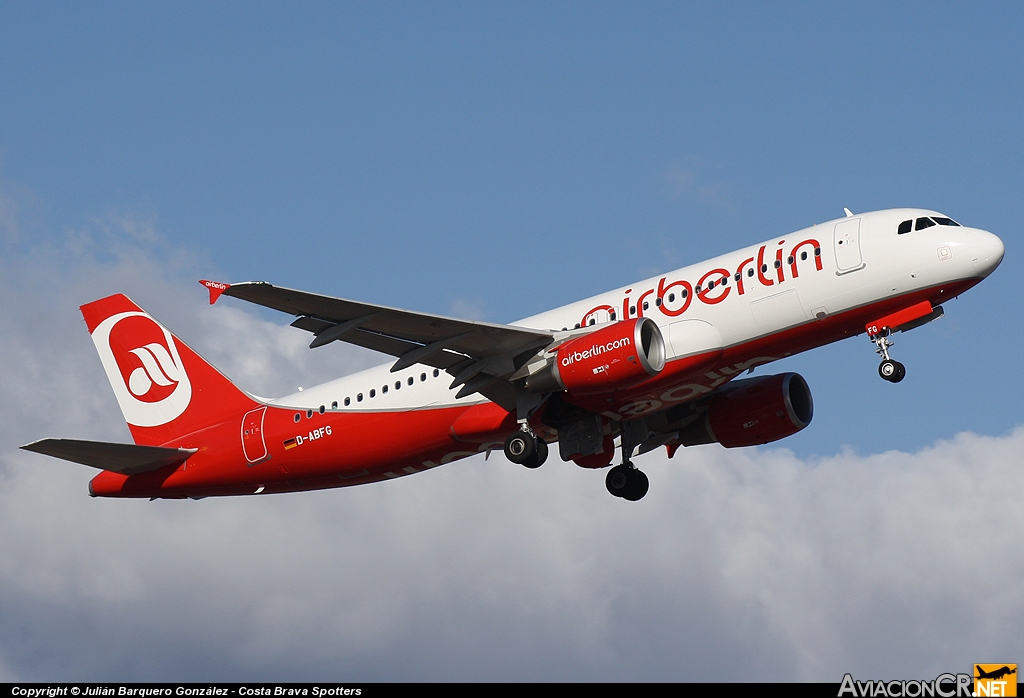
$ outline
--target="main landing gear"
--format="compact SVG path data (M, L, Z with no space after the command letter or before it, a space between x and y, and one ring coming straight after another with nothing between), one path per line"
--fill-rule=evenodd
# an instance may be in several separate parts
M622 464L614 467L609 471L606 477L606 487L611 495L631 501L638 501L646 495L649 489L649 480L645 473L636 468L631 462L630 458L636 446L643 441L647 433L646 428L642 420L622 424L621 436Z
M548 445L544 440L537 437L532 431L524 427L522 431L514 432L507 437L504 444L504 453L507 459L514 463L523 465L528 468L538 468L544 463L548 455Z
M893 345L893 341L889 338L891 333L890 328L884 328L880 333L868 337L876 346L876 353L883 358L880 364L878 370L880 377L892 383L897 383L903 380L906 374L906 370L903 364L892 359L889 355L888 349Z
M620 497L629 501L637 501L645 496L649 488L649 480L647 475L628 462L614 467L609 471L606 480L606 487L613 496Z

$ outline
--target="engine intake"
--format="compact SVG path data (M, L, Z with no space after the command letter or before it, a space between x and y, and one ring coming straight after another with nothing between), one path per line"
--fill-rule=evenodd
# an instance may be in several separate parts
M527 389L535 393L567 391L577 395L598 394L632 386L657 374L664 368L666 355L664 340L658 325L651 318L642 317L610 324L568 341L556 348L553 361L525 381Z
M678 440L685 446L715 443L731 448L759 445L776 441L796 433L809 425L813 416L813 402L809 388L804 378L795 372L733 381L723 391L709 400L704 418L681 429Z

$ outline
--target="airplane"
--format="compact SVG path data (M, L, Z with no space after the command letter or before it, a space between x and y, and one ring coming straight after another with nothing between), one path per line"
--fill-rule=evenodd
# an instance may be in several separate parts
M1016 665L1012 670L1008 664L990 672L987 672L981 669L981 665L975 665L976 679L989 679L998 680L1016 673Z
M893 209L856 215L844 208L845 216L505 325L462 320L281 288L264 282L225 283L203 280L212 304L224 295L294 315L292 326L313 334L311 349L342 341L397 357L393 362L272 400L245 393L123 294L85 304L80 308L135 444L44 438L21 448L101 469L88 485L91 496L177 498L278 493L350 486L392 479L500 448L509 461L534 469L544 463L555 441L562 460L590 469L609 468L618 449L621 462L607 471L605 486L616 497L635 502L647 494L650 479L632 463L633 456L664 446L671 458L679 447L715 443L731 449L773 443L809 426L814 405L808 383L797 373L739 377L776 360L865 332L880 358L878 374L891 383L901 382L907 369L890 355L893 333L909 331L943 316L943 304L979 283L1001 263L1005 248L998 236L925 209Z

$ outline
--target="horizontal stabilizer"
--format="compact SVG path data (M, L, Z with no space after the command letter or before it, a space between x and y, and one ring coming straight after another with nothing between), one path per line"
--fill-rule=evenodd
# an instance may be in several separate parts
M182 463L199 449L180 449L117 443L48 438L36 441L21 447L22 449L105 470L126 475L134 475L153 471L170 465Z

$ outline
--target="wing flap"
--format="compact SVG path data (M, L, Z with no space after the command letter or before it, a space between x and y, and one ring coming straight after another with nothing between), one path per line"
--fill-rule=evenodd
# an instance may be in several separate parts
M117 443L66 439L46 438L20 447L21 449L54 457L100 469L127 475L134 475L153 471L168 466L182 463L198 449L180 449Z

